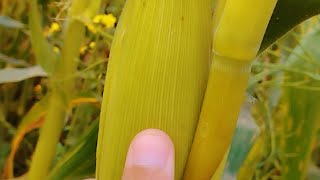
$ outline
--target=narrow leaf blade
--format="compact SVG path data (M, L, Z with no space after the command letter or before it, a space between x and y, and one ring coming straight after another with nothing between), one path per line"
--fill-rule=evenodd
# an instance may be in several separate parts
M8 28L17 29L25 28L25 25L22 23L7 16L0 16L0 26Z
M39 65L25 68L10 68L0 69L0 84L5 83L9 83L22 81L30 78L37 77L46 77L47 75L47 74Z

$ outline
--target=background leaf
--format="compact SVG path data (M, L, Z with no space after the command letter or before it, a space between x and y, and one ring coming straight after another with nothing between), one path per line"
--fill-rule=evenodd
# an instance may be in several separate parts
M90 176L94 175L95 171L95 166L96 162L95 158L96 150L96 146L98 135L98 131L99 125L98 121L94 121L90 128L84 135L77 146L70 150L59 162L54 168L49 175L49 179L55 180L66 179L81 179Z
M39 66L31 66L33 67L21 68L9 68L1 69L0 72L0 84L3 83L7 83L16 82L28 79L34 77L46 77L47 75L47 73Z
M41 100L34 104L30 110L24 117L20 123L16 133L11 143L11 150L9 155L7 159L5 168L3 172L3 178L13 178L13 168L14 158L17 151L22 141L26 134L33 130L41 127L44 121L45 116L48 110L49 93L48 95L44 96ZM93 147L93 154L95 154L95 150L96 144L92 143L92 141L96 141L93 137L91 138L93 132L97 137L98 129L96 131L92 131L87 135L91 137L90 138L85 135L88 138L83 138L80 143L77 147L81 148L83 143L86 149L75 149L76 153L72 155L68 155L68 159L73 159L78 157L78 150L81 152L84 151L89 153ZM80 104L89 103L94 104L100 107L100 102L94 98L86 97L77 97L68 104L70 109ZM91 166L95 167L95 164L92 165L88 164L88 166L83 166L84 170L83 168L84 173L87 172L84 167L88 167L88 168L92 169ZM78 164L71 164L74 172L78 168ZM57 172L60 173L61 169ZM76 156L77 157L73 157L73 155ZM89 151L85 150L90 149ZM97 124L99 123L94 123ZM94 159L93 160L95 163Z
M247 155L255 140L256 140L257 134L259 134L259 129L254 120L251 114L250 109L251 104L249 103L245 103L242 107L238 120L236 129L233 138L228 157L223 176L222 175L221 179L226 180L231 180L236 179L236 175ZM245 142L247 143L242 143Z
M10 65L17 66L27 67L31 65L29 64L25 61L25 60L13 58L14 57L10 57L4 54L3 55L0 51L0 63L1 61L6 63Z
M25 25L22 23L7 16L0 16L0 26L2 26L8 28L13 28L18 29L25 28Z
M42 17L39 11L37 2L36 0L32 0L31 2L30 0L29 20L29 24L31 39L32 48L35 54L37 64L41 65L41 66L49 75L53 73L55 69L57 63L59 59L59 56L53 52L53 48L52 46L46 39L43 35L42 22L41 24L42 18Z
M283 179L304 179L310 162L310 157L316 138L316 134L320 118L320 113L319 109L320 103L320 90L319 92L320 82L318 79L312 79L304 74L298 73L286 72L284 81L283 96L280 105L289 107L286 114L282 119L281 138L285 140L285 142L279 144L279 151L285 154L294 154L294 156L287 156L283 155L282 161L283 167L287 167L287 170L282 172ZM320 24L317 24L310 33L306 34L299 44L288 58L285 64L289 67L298 68L305 71L316 74L319 74L320 66L320 53L318 48L320 44ZM296 82L300 82L298 86Z
M48 98L48 96L45 96L39 101L33 105L33 106L30 110L24 117L19 125L18 129L13 138L11 144L11 148L10 153L6 161L6 163L2 176L4 178L13 178L13 167L15 155L19 147L19 146L23 139L25 135L26 134L34 129L35 129L39 128L42 124L43 122L43 118L47 110Z

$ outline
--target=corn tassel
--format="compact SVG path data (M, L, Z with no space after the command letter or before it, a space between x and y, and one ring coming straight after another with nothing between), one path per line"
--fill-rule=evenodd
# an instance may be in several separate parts
M176 164L175 173L176 179L181 179L193 138L200 111L206 85L209 68L211 29L211 0L196 1L192 0L128 0L123 10L111 50L110 61L106 81L101 113L97 157L97 178L103 180L120 179L122 172L129 143L137 133L146 128L156 128L164 130L172 139L175 145Z
M213 40L213 48L214 54L206 92L197 129L185 173L185 179L207 180L214 174L230 144L235 127L238 114L243 100L244 92L246 88L250 69L250 63L256 56L260 46L266 29L277 1L277 0L254 1L250 0L227 0L219 22L216 28Z

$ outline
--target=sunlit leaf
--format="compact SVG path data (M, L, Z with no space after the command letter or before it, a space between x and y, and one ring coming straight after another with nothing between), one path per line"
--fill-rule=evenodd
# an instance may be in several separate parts
M0 16L0 26L2 26L8 28L18 29L25 28L25 25L22 23L7 16Z
M25 61L25 60L13 58L14 57L10 57L4 54L3 55L0 51L0 63L1 61L11 65L18 66L27 67L31 65L29 64Z
M30 78L37 77L46 77L47 75L47 73L39 66L32 66L34 67L20 68L10 68L0 69L0 84L3 83L9 83L22 81Z

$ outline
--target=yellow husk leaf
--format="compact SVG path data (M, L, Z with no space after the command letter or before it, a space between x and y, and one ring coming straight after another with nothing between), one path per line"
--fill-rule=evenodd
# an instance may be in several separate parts
M210 46L212 37L211 12L211 0L196 1L192 0L128 0L123 10L111 50L111 55L107 75L101 114L97 158L97 178L103 180L120 179L122 172L129 143L137 133L146 128L156 128L164 130L173 140L175 147L176 162L175 175L176 179L181 179L193 138L199 116L209 70Z

